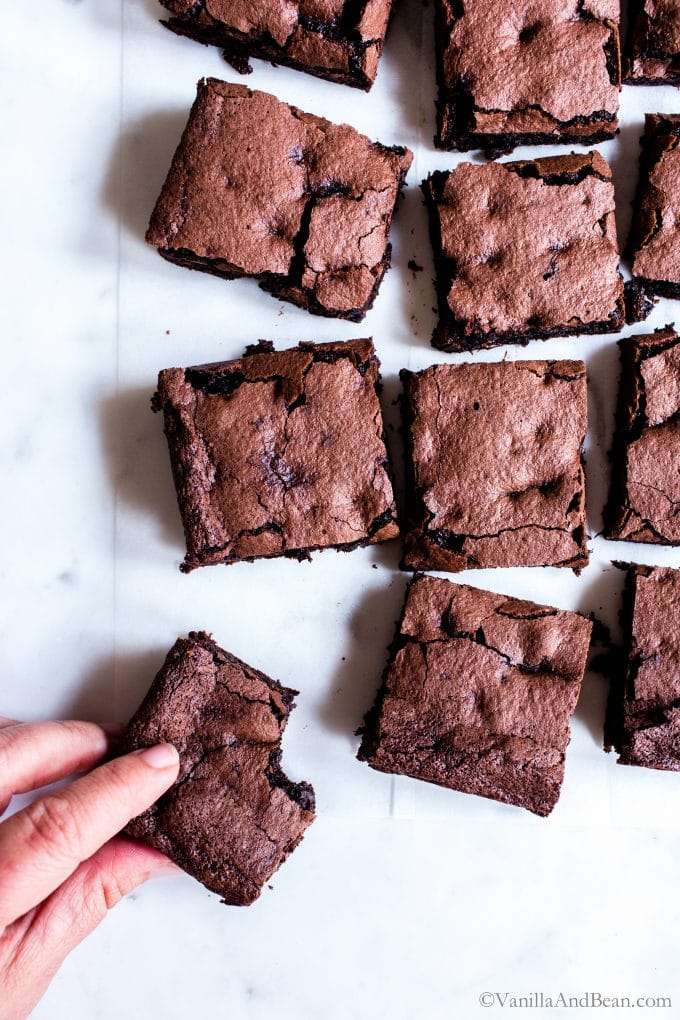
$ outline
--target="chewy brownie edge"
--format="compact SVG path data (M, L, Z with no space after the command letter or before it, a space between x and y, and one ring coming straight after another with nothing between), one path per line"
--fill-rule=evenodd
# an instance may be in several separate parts
M194 632L176 642L121 739L122 753L168 741L180 752L180 770L175 784L150 808L129 823L125 833L161 851L229 905L250 905L259 895L262 888L298 844L316 815L313 786L306 782L292 783L280 768L282 736L297 692L285 687L219 647L207 632Z

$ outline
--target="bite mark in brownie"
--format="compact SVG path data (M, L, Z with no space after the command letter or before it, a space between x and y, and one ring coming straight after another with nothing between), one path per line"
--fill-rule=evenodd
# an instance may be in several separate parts
M605 731L605 750L615 748L619 755L618 763L680 772L680 571L668 568L629 565L624 595L622 617L625 640L625 662L621 671L612 677L608 701Z
M269 342L248 351L242 359L186 369L161 370L153 408L163 412L172 468L188 551L182 569L186 572L203 565L283 555L306 559L312 550L330 547L347 550L396 537L399 532L378 396L379 364L371 340L302 345L278 353Z
M618 0L446 0L436 0L436 37L438 90L436 144L439 148L466 150L481 148L491 155L510 151L518 145L564 142L591 144L613 137L618 129L617 117L621 80Z
M613 455L612 485L605 517L605 534L607 538L637 542L670 545L680 545L680 372L680 336L669 326L650 335L630 336L619 341L622 370Z
M631 26L627 37L624 80L627 85L680 85L680 0L631 0Z
M522 807L542 816L549 814L558 799L564 775L565 750L569 740L569 723L576 705L585 669L592 624L583 616L422 575L412 581L376 703L366 718L358 757L382 772L406 775L465 793L472 793Z
M172 16L162 24L174 32L202 43L222 48L225 58L241 73L250 73L249 56L302 70L322 78L368 91L375 80L394 0L260 0L256 3L244 0L159 0Z
M634 278L642 284L648 293L670 298L680 299L680 115L646 114L645 119L645 130L641 140L641 150L639 180L634 206L634 213L628 247L632 258L632 271Z
M288 105L270 95L212 79L199 81L197 98L152 216L146 239L169 261L228 279L253 276L265 290L318 314L360 321L372 304L390 260L389 232L396 203L413 156L402 147L386 147L363 136L348 125L337 125Z
M297 692L284 687L222 649L204 631L176 641L138 711L129 722L122 741L122 751L129 751L170 741L179 751L180 769L176 782L154 805L127 825L126 833L158 849L230 905L249 905L258 897L264 885L298 844L314 818L314 792L309 782L291 783L280 768L281 740Z
M586 371L582 361L532 361L433 366L417 374L402 370L404 427L407 450L407 514L403 568L459 571L471 568L550 565L578 570L587 563L585 491L582 451L587 422Z
M437 171L423 182L435 260L439 321L432 339L433 346L446 351L471 351L510 343L525 344L534 339L619 331L625 319L624 284L620 274L613 185L609 166L597 152L502 163L460 164L450 172Z

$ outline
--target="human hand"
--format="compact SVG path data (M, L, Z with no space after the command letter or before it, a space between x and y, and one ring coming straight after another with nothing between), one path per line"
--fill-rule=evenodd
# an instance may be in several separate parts
M178 775L178 753L172 745L162 744L106 762L65 787L49 793L0 823L0 1020L23 1020L34 1008L68 953L99 924L110 908L135 887L152 876L177 870L174 864L153 849L116 836L131 818L145 810L170 787ZM98 765L110 749L106 732L96 724L84 722L52 722L24 724L0 716L0 817L15 794L31 791Z

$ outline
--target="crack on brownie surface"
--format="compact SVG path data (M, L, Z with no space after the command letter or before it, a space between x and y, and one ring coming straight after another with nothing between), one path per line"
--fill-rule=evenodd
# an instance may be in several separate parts
M585 667L591 624L586 618L418 574L410 584L375 703L365 716L358 758L381 771L409 776L468 793L473 793L524 807L541 815L548 814L559 796L569 724ZM544 729L540 719L552 722Z
M646 114L645 129L640 142L641 148L638 183L634 203L633 217L627 248L632 264L633 278L651 295L676 298L680 295L680 259L677 254L680 242L678 191L680 187L680 115Z
M180 754L180 770L177 781L155 804L131 822L126 832L169 855L178 864L230 904L247 905L257 898L263 886L298 843L314 817L314 791L308 782L292 783L280 768L281 738L297 692L282 686L223 650L205 632L192 632L187 639L178 639L124 735L123 748L132 750L163 741L173 742Z
M515 146L570 141L591 144L613 137L617 130L618 93L621 85L621 64L618 20L600 16L580 2L574 4L574 16L564 21L558 4L527 5L525 23L520 26L518 17L503 19L503 9L491 18L489 4L466 5L455 0L437 0L435 36L438 92L436 145L441 148L465 150L480 148L490 157L510 152ZM549 55L566 47L575 52L574 65L584 71L578 78L562 63L553 73L561 76L563 88L556 90L548 70L556 60ZM504 77L492 59L494 52L502 53L506 64ZM564 36L567 25L571 34L568 41ZM591 101L597 108L587 109ZM508 86L515 81L514 91Z
M612 481L605 516L605 534L607 538L666 545L680 544L680 528L678 524L680 492L673 489L673 453L680 439L680 351L677 357L672 354L680 344L680 338L670 326L650 334L627 338L619 342L622 368L613 451Z
M225 59L241 73L249 73L252 69L249 62L251 56L306 71L317 76L368 91L374 81L392 8L392 0L385 0L383 18L375 17L365 25L368 4L367 0L346 0L338 16L326 18L305 12L303 3L297 3L294 17L288 23L285 35L280 29L278 38L266 26L268 4L250 14L250 26L242 10L225 10L222 16L213 15L204 0L192 6L172 0L160 0L173 16L162 24L174 32L223 49Z
M364 544L388 540L399 533L378 392L380 383L378 362L370 340L319 344L308 343L277 353L268 342L249 350L241 361L162 371L153 409L163 411L176 489L187 542L187 555L181 569L187 572L207 563L224 563L283 555L307 559L311 550L332 547L345 552Z

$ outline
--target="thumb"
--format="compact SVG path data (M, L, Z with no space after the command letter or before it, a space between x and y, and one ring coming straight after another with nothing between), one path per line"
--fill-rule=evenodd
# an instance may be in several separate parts
M7 1014L0 1007L0 1020L23 1020L38 1002L67 955L100 924L110 909L135 888L151 877L176 873L181 870L159 852L118 836L106 844L91 857L80 864L67 880L33 912L28 927L22 926L21 936L11 954L11 964L5 975L5 1002L11 1009ZM5 931L3 939L12 940L12 924Z

